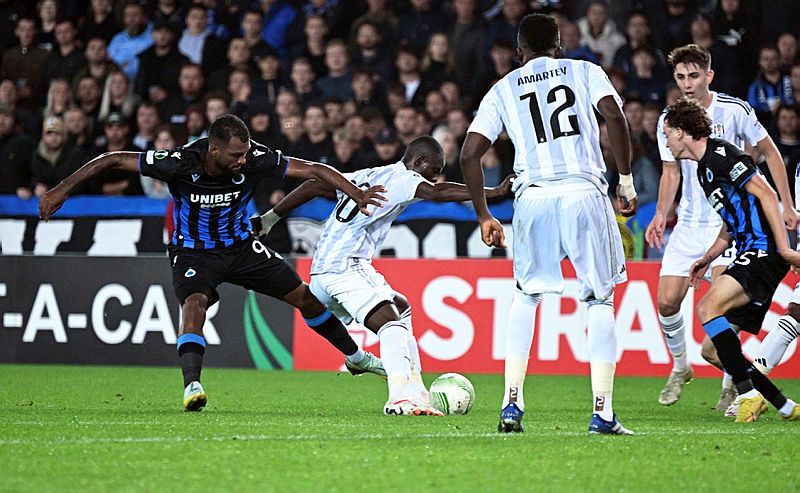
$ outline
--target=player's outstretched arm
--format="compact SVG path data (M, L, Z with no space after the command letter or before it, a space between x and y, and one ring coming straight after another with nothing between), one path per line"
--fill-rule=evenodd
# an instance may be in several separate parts
M304 204L317 197L324 197L332 200L336 200L336 193L334 189L326 184L312 179L304 182L298 187L278 202L273 208L256 218L251 218L251 224L256 235L260 236L268 233L271 229L278 221L292 210Z
M415 196L419 198L433 202L460 202L470 200L471 196L467 187L462 184L451 182L445 182L432 184L427 182L422 182L418 187ZM510 194L513 179L517 176L512 173L505 178L504 181L495 187L491 188L484 187L484 194L486 199L490 199L499 198Z
M759 201L772 231L779 254L788 262L796 266L800 266L800 253L790 248L785 230L785 228L778 205L778 199L775 192L761 175L755 174L745 183L744 188L747 192L755 196Z
M730 247L732 239L724 224L721 228L717 238L705 254L691 265L689 272L690 285L695 289L699 289L702 280L711 262L722 254L726 249Z
M631 148L630 135L626 118L613 96L605 96L598 101L597 108L606 121L612 153L616 162L619 178L619 185L617 189L617 201L619 213L624 216L628 217L635 214L638 206L638 200L633 183L633 178L631 174Z
M488 207L484 190L484 177L480 160L492 143L484 136L475 132L468 132L460 154L460 164L465 183L472 201L481 230L482 239L487 246L505 247L503 229L501 224L491 214Z
M320 163L303 160L298 158L288 157L288 162L286 174L293 177L309 179L315 179L343 192L355 201L362 213L371 216L372 214L367 210L367 206L372 205L383 208L382 204L386 199L380 193L386 190L380 186L364 190L358 188L333 167Z
M61 207L71 191L77 186L105 171L114 168L118 168L132 172L139 173L139 161L141 153L118 151L105 153L91 160L60 183L55 187L45 193L39 202L39 217L46 221Z
M656 210L653 218L647 228L645 234L645 238L651 248L654 247L663 248L665 244L663 236L666 225L666 219L673 205L678 188L680 186L681 174L677 161L662 161L663 167L662 175L659 184L659 189Z
M778 195L783 206L782 218L787 228L792 230L796 229L798 222L798 213L795 206L788 183L785 165L780 153L771 137L768 136L757 143L756 148L765 158L771 175L775 183Z

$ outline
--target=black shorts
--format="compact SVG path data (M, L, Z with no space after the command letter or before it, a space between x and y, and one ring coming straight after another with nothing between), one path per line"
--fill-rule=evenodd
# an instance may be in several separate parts
M772 298L779 284L789 271L790 265L776 252L766 252L762 250L749 250L737 255L724 273L732 277L740 284L751 299L750 303L730 310L726 313L726 317L730 323L737 326L742 330L755 334L760 331L765 316L769 309Z
M216 287L225 281L276 298L280 299L301 285L302 281L296 272L283 258L256 239L252 237L244 241L224 248L202 250L185 248L169 245L168 252L172 268L173 288L177 298L182 306L188 296L195 293L203 293L209 298L209 307L220 300Z

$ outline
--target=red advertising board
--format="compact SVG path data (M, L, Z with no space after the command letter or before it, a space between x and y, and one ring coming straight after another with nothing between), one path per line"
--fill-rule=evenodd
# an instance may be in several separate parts
M414 332L419 344L423 371L430 372L504 373L505 327L514 288L511 261L504 259L477 260L375 259L374 264L394 289L407 297L412 307ZM617 375L650 376L667 376L672 364L658 323L656 298L660 264L649 262L628 262L627 267L629 281L616 289L615 301L619 354ZM588 374L589 368L586 341L586 310L578 300L578 283L570 263L566 261L561 265L566 279L563 295L545 295L537 310L535 333L528 370L529 374ZM311 331L297 313L294 334L294 369L327 370L342 368L343 358L323 339ZM687 352L697 376L720 376L719 371L705 362L700 355L700 345L705 332L693 312L694 305L709 287L705 285L697 293L690 289L682 309L686 321L691 320L692 340L687 341ZM760 341L784 312L797 278L790 274L777 291L760 336L745 334L741 338L745 354L752 359L757 355ZM785 360L770 376L790 378L800 377L800 357L795 355L795 343L791 343ZM379 353L378 337L355 323L349 329L355 340L367 350ZM297 261L298 272L307 281L311 259L304 258Z

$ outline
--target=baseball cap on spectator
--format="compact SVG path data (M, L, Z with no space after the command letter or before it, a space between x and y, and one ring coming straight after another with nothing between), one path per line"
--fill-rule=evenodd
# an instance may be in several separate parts
M54 132L59 133L63 133L63 122L61 118L57 116L50 116L45 119L43 126L43 133Z
M120 113L115 112L111 112L113 113L110 113L106 121L105 120L105 125L119 124L126 124L126 122Z
M398 138L394 129L387 127L378 132L375 138L375 144L392 144L398 142Z
M265 44L258 45L254 48L251 54L253 60L256 62L260 61L261 59L269 57L280 58L277 50L269 45Z

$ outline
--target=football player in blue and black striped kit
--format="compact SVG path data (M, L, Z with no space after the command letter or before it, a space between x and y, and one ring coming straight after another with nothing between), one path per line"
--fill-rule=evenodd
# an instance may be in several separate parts
M368 214L367 205L381 205L383 186L374 186L366 190L359 189L332 167L289 157L251 140L245 122L229 113L211 123L208 137L171 150L106 153L94 159L45 194L39 203L40 217L45 220L58 210L74 187L113 167L167 181L175 202L174 213L175 232L168 248L175 293L182 307L182 319L177 345L184 378L184 411L200 411L208 399L199 381L206 343L202 331L207 309L219 300L216 287L223 282L229 282L287 302L299 309L309 326L329 341L346 356L346 365L353 374L370 372L386 376L381 361L358 347L339 320L316 299L294 270L282 257L255 238L250 231L247 205L257 184L264 178L289 176L304 179L313 178L340 190L355 201L362 212Z
M711 138L711 119L698 101L684 97L666 109L663 129L670 150L675 157L697 161L698 179L712 207L722 218L724 224L716 241L703 256L692 264L689 272L691 285L697 289L711 262L729 247L733 239L736 243L736 257L696 306L697 316L714 345L725 370L731 375L741 398L736 422L754 422L766 408L765 399L774 405L785 420L800 420L800 405L785 397L775 385L743 356L740 342L727 316L758 331L777 287L788 272L791 265L800 266L800 253L790 248L779 209L777 195L754 165L752 159L739 148L724 140Z

